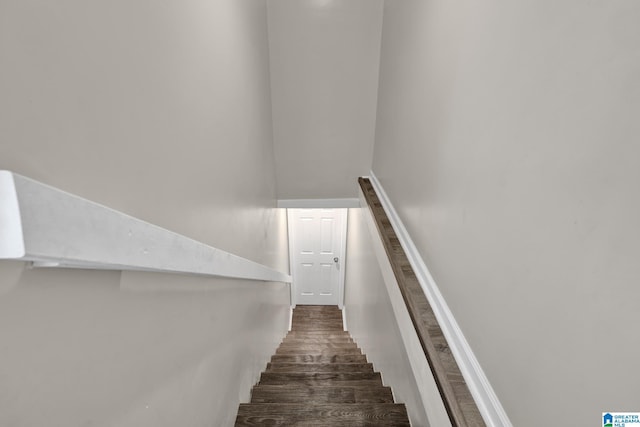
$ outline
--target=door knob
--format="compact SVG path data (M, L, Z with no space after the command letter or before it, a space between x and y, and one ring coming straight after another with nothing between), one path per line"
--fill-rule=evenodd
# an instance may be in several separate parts
M334 257L334 259L333 259L335 263L338 263L339 259L338 257Z

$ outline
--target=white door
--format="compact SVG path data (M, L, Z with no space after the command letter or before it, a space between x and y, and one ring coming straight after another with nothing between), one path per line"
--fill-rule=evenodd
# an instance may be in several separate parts
M337 305L342 307L343 301L344 266L344 256L346 241L347 209L288 209L290 253L293 281L292 291L294 304L309 305Z

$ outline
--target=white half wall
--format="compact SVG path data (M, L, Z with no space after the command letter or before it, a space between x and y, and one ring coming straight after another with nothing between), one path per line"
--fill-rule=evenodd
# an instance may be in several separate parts
M3 237L3 242L0 246L0 259L10 259L32 261L35 266L148 271L171 273L184 273L242 279L291 282L291 276L263 265L218 249L90 201L16 174L0 170L0 233Z
M384 252L381 241L375 242L374 237L379 240L379 236L372 236L368 224L370 213L366 207L349 209L347 248L347 267L345 285L344 317L348 330L377 371L381 372L384 384L393 388L395 401L406 405L412 426L450 426L447 414L430 371L428 364L405 308L402 314L404 304L388 261L383 257L377 258L376 247ZM403 334L408 338L413 334L415 339L414 346L406 345ZM420 373L412 368L411 357L421 368ZM395 293L387 287L396 285ZM383 270L388 273L385 277Z
M367 174L370 170L374 137L383 0L268 0L269 18L269 33L274 135L277 169L278 199L356 198L357 194L353 184L359 176Z
M601 2L528 0L509 3L495 0L463 3L434 0L389 0L385 2L377 122L373 169L393 204L514 426L542 426L551 420L559 425L597 425L603 411L639 411L640 383L634 380L640 353L640 335L634 331L640 320L637 303L640 299L640 240L638 182L640 87L640 2L627 0Z

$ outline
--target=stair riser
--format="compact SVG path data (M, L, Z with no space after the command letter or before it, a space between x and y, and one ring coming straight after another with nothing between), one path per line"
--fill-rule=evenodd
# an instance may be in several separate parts
M338 321L342 322L343 318L341 313L328 315L320 313L310 313L301 315L294 314L292 317L293 320L307 321L307 320L330 321Z
M337 355L348 355L353 354L358 355L362 354L360 349L350 349L352 348L344 349L329 349L323 350L316 347L298 347L296 348L287 348L283 349L279 348L276 351L276 355L293 354L305 355L308 354L314 354L330 356Z
M340 331L329 331L329 333L319 334L314 333L312 334L306 333L303 331L294 331L285 336L284 340L306 340L304 339L321 340L331 339L334 340L348 340L353 341L352 337Z
M355 343L352 338L344 336L330 336L318 335L300 335L302 334L294 336L287 336L283 339L283 343L291 342L296 343L304 343L305 341L314 342L325 342L348 343Z
M358 349L358 346L354 343L332 343L327 342L323 343L311 342L305 343L282 343L279 348L282 349L287 349L306 348L323 350L334 349Z
M308 328L326 328L335 329L338 331L344 331L342 322L315 322L311 321L299 322L293 321L292 326L292 330Z
M335 324L342 325L342 319L322 319L316 318L318 319L310 318L293 318L293 323L294 325L299 324L303 325L306 324Z
M332 356L328 355L313 355L308 354L304 355L273 355L270 362L277 363L368 363L365 355L336 355Z

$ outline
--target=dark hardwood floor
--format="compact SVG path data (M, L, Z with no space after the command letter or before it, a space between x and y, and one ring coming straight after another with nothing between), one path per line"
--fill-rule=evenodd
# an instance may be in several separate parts
M391 388L383 386L380 374L376 372L348 333L343 331L342 312L335 306L297 306L293 313L292 331L287 335L262 374L259 382L253 389L250 403L240 405L235 426L313 426L318 427L341 426L349 427L370 426L410 426L405 405L394 403Z

